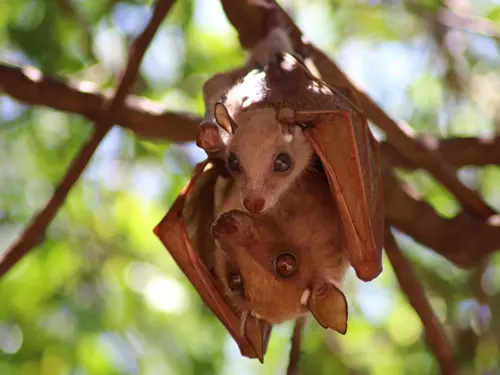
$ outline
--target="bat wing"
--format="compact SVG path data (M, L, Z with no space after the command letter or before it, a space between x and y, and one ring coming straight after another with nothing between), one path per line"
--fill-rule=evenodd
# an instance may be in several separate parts
M278 119L283 124L303 125L306 136L321 160L340 213L346 244L352 265L359 279L370 281L382 272L383 203L379 158L379 144L370 132L365 114L356 106L357 100L355 93L347 86L331 86L312 74L306 67L290 54L279 53L275 64L270 64L267 70L268 104L279 108Z
M318 121L314 121L314 126L304 130L315 151L321 160L340 213L347 247L350 255L352 265L358 277L365 281L370 281L379 275L382 271L383 219L383 202L381 178L379 167L379 147L378 143L371 133L364 115L354 107L353 109L330 111L327 116L320 116Z
M251 358L258 358L262 361L264 352L258 352L259 348L265 352L269 338L270 327L260 336L255 334L251 336L240 333L240 317L227 302L208 268L213 260L210 255L215 245L211 237L207 237L209 226L204 224L204 220L200 220L200 215L206 214L210 225L213 220L213 211L210 206L213 202L213 194L217 173L210 163L206 161L197 165L192 178L188 183L174 202L166 215L153 230L167 249L179 267L196 289L204 302L219 319L239 346L242 355ZM193 243L197 248L197 252L193 247ZM258 340L257 345L253 340Z

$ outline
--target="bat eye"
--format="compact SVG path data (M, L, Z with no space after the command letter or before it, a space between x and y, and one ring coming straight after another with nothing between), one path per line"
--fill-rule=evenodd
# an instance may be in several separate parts
M293 254L289 253L282 253L275 258L274 263L274 268L276 273L280 276L284 278L288 278L294 274L297 268L298 263L296 258Z
M280 153L276 158L274 164L273 170L276 172L285 172L289 169L291 164L291 160L289 155L285 153Z
M231 152L228 157L227 161L229 170L235 172L240 171L240 166L239 161L237 157L234 153Z
M243 281L241 275L238 273L233 273L229 275L228 280L228 285L231 291L232 291L237 294L242 295L243 295Z

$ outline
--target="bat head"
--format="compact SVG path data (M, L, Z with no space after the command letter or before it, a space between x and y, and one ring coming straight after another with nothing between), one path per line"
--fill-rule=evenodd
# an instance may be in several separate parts
M340 288L339 284L346 266L346 260L341 252L336 252L334 248L326 246L316 248L317 243L311 237L300 239L291 235L273 219L265 216L253 217L244 211L232 210L220 215L210 230L218 246L215 258L215 274L224 287L224 291L235 306L241 313L244 319L248 316L263 320L274 324L297 318L310 310L321 325L345 334L347 327L347 305L345 297Z
M278 122L275 108L261 108L238 112L233 120L223 104L218 103L215 112L216 121L225 128L230 129L232 133L225 151L225 160L227 169L235 181L240 192L241 205L246 211L255 215L263 214L274 207L284 192L291 186L310 164L313 156L313 149L299 127L284 125Z

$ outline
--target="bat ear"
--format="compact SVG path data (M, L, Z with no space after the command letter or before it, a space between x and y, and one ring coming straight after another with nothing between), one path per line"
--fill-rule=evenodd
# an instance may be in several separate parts
M342 291L332 284L328 282L314 285L307 302L307 306L319 324L325 328L330 328L342 334L346 333L347 329L348 311L348 307L346 298Z
M204 150L208 153L214 153L222 151L225 146L224 139L223 135L221 134L220 129L215 123L211 122L202 122L199 127L196 138L196 145Z
M215 119L218 124L225 130L229 133L233 133L234 134L237 128L237 125L231 117L226 107L222 103L218 102L215 106Z
M244 323L244 334L247 339L254 350L257 357L262 364L264 355L267 350L272 325L268 322L261 319L258 319L252 316L248 315Z

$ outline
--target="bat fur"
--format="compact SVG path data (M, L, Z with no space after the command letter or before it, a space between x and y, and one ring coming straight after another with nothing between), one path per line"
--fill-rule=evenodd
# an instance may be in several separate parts
M231 153L237 158L242 173L231 173L240 191L241 205L245 210L254 214L264 213L278 202L280 197L311 163L313 154L313 149L299 127L285 127L277 121L275 109L263 108L249 112L242 110L260 99L260 95L265 93L259 80L254 81L247 76L242 81L241 74L250 71L250 67L260 67L261 70L275 60L277 52L294 53L291 41L284 29L276 28L271 30L265 38L251 50L248 63L244 68L215 76L205 84L204 89L206 108L205 120L203 124L198 145L206 150L208 155L226 160ZM286 170L276 171L274 167L278 157L285 158L288 165ZM217 101L222 101L227 110L225 114L214 114ZM239 124L237 130L222 124L224 115L228 123ZM224 130L214 124L214 120L223 126ZM240 73L240 80L235 80Z
M347 322L347 307L340 287L349 264L340 226L339 215L331 195L325 175L314 171L306 173L307 179L298 179L283 196L280 204L276 206L265 215L254 217L240 210L238 189L232 180L226 181L219 200L222 204L218 209L219 217L212 227L212 234L216 241L215 260L215 274L222 284L226 295L243 318L248 315L265 320L273 324L296 318L311 310L314 316L330 315L324 325L344 333ZM273 262L281 253L291 253L297 261L297 271L290 277L281 277L273 267ZM335 286L332 293L336 293L333 301L329 301L329 305L313 308L308 303L308 298L314 298L316 289L325 285ZM234 292L230 286L230 278L237 274L241 281L243 293ZM331 319L336 319L337 323L332 323Z

